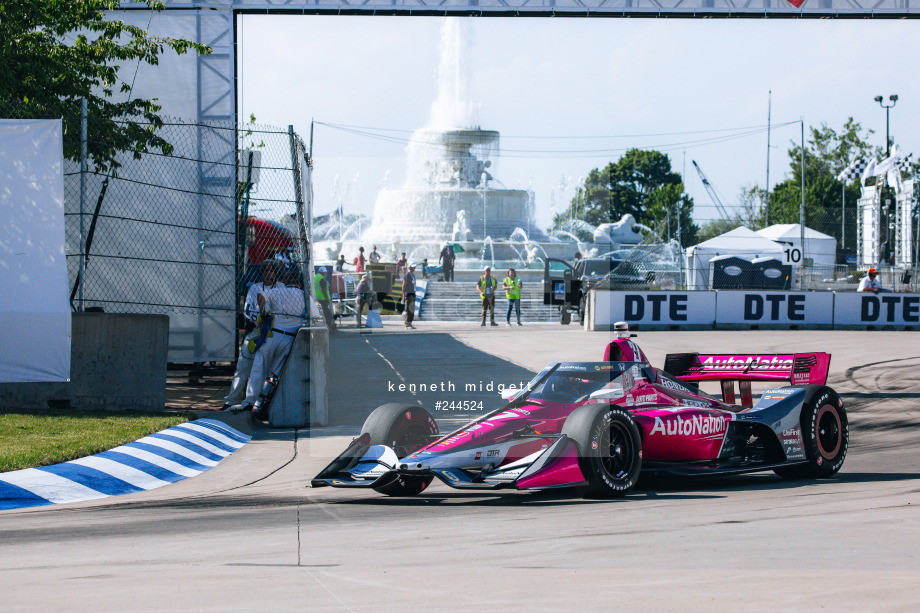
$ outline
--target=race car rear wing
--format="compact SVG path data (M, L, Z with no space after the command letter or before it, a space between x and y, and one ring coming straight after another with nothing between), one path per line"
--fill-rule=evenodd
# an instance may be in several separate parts
M667 354L663 370L685 382L718 380L722 382L723 394L727 403L734 403L733 381L739 380L743 406L750 406L750 381L785 382L795 385L813 384L824 385L827 379L831 355L823 352L783 354L701 354L697 353Z

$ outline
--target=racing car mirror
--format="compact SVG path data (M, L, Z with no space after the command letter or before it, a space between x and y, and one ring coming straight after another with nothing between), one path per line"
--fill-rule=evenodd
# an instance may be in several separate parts
M613 400L621 398L625 395L623 388L619 387L613 388L603 388L595 391L590 394L590 398L596 400Z

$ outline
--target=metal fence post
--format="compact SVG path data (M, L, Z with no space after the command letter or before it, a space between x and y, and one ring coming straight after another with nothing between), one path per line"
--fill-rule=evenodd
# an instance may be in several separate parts
M88 168L87 160L88 152L88 137L87 133L88 113L88 104L85 98L81 102L81 150L80 173L79 221L80 234L80 246L78 278L78 312L84 312L84 291L86 238L84 228L84 206L86 195L86 175Z
M298 255L301 264L304 277L303 284L306 312L309 316L312 304L310 298L313 294L313 276L306 247L307 239L304 232L305 227L304 223L302 177L300 162L302 158L299 154L299 142L292 125L288 125L288 131L290 143L292 167L292 175L294 182L296 216L300 237Z

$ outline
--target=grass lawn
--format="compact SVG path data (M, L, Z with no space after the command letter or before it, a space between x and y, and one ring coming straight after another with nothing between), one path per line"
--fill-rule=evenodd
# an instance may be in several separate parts
M0 408L0 472L58 463L101 452L135 440L160 430L186 422L195 416L188 413L162 413L56 410L21 410Z

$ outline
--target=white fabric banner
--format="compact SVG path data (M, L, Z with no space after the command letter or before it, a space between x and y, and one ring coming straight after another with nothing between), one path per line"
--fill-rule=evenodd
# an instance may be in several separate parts
M71 311L68 300L68 279L65 252L62 125L60 120L0 120L0 209L3 213L3 222L0 226L0 317L0 382L57 382L69 380L71 348Z

